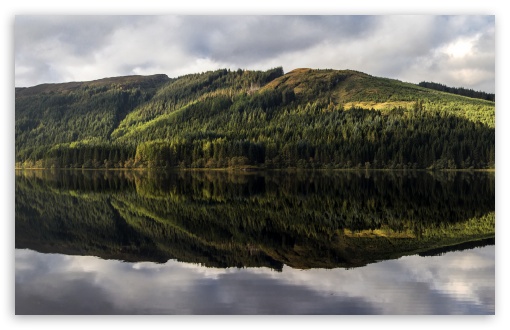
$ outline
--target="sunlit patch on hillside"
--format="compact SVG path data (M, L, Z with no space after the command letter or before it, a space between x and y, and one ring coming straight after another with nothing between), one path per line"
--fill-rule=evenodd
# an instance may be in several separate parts
M414 101L395 101L393 102L348 102L344 104L344 109L348 110L353 107L356 108L368 109L381 110L390 110L395 108L399 108L399 107L407 109L411 109L415 103Z

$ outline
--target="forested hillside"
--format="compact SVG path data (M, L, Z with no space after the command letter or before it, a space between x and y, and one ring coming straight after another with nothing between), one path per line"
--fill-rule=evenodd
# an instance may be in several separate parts
M224 69L170 79L164 75L119 77L79 83L51 84L16 89L16 167L124 168L143 167L223 168L230 167L290 168L493 168L495 159L495 102L441 92L394 80L375 77L356 71L297 69L284 74L282 67L266 71L230 70Z
M421 82L417 85L424 87L436 90L465 96L469 97L482 99L484 100L495 101L495 93L488 93L480 91L476 91L471 89L451 87L442 84L431 82Z

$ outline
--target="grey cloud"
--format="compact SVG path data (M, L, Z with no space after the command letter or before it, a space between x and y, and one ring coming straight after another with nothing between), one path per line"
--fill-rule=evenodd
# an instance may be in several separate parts
M142 16L17 16L15 22L15 51L28 50L34 45L46 42L50 39L55 39L65 45L77 55L86 55L92 52L108 43L112 34L115 30L124 26L130 26L139 25L140 21L147 22L149 18Z
M28 60L31 64L19 61L20 65L24 64L27 66L18 66L17 64L15 68L16 72L16 81L22 83L15 86L17 87L24 87L33 85L37 83L54 82L58 82L62 78L59 73L55 71L53 67L48 63L43 62L39 61L30 61L30 57ZM39 79L35 78L37 77L42 77Z
M94 54L113 42L114 32L127 26L136 26L146 22L151 18L140 16L17 16L15 20L15 45L14 49L15 53L16 82L18 86L28 86L48 82L60 82L64 80L73 80L72 70L85 64L92 65L96 64Z
M48 283L42 282L38 283L37 287L21 285L16 285L15 288L16 293L15 308L17 315L99 315L109 315L128 314L130 313L118 308L104 295L101 288L94 286L93 281L87 278L77 278L66 280L61 278L58 287L53 286L57 283L53 283L48 288ZM46 294L42 288L47 289L49 294ZM55 292L61 293L55 297Z
M249 16L221 17L193 17L187 20L182 27L181 43L193 54L218 60L247 65L254 61L259 61L276 57L282 54L306 49L319 44L326 40L332 43L353 39L366 34L374 28L377 17L357 16L358 17L346 16Z
M282 65L286 71L299 67L350 69L411 82L427 80L467 87L494 91L494 16L420 16L117 16L17 16L15 26L15 46L16 86L28 86L37 83L95 79L113 75L165 73L172 76L221 68L266 69ZM469 58L454 61L440 54L441 49L461 38L472 38L481 35ZM480 72L467 78L458 74L459 68Z

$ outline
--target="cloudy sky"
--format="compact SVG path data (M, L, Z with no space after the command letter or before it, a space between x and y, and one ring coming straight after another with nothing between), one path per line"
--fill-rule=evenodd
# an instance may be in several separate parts
M16 15L14 26L15 86L20 87L47 83L90 80L121 75L164 73L171 77L221 68L266 69L282 66L286 72L299 67L345 69L353 69L374 75L393 78L409 82L432 81L452 86L469 88L491 92L495 92L495 17L488 15L437 16L433 15L391 16L201 16L80 16Z

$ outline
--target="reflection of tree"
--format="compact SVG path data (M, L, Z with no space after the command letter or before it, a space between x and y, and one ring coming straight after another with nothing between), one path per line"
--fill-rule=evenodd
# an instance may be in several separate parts
M55 171L27 171L16 177L16 246L53 251L60 249L65 253L87 253L130 260L151 260L164 261L170 258L216 266L265 266L280 268L283 263L299 268L353 266L417 251L494 236L494 175L489 173L443 173L439 176L421 172L330 172L272 172L240 174L221 171L194 172L190 171L167 172Z

